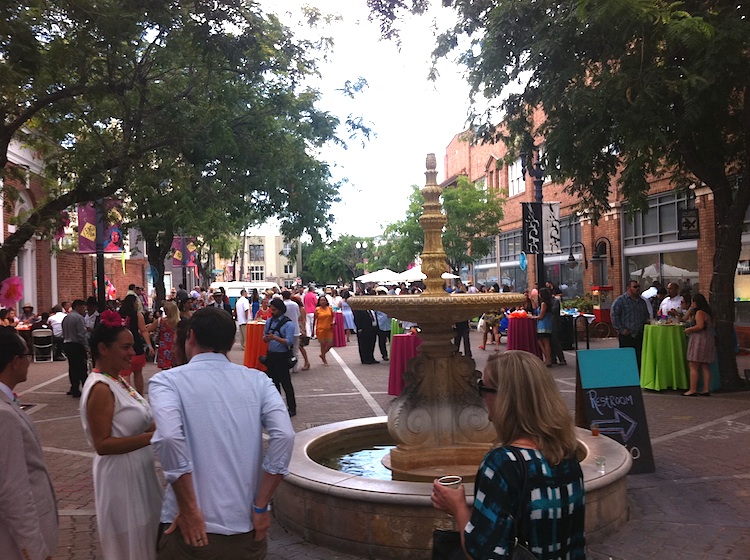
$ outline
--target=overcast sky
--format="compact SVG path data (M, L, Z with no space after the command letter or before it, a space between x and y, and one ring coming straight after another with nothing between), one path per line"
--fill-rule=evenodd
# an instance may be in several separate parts
M335 38L334 50L329 60L319 63L323 80L315 85L324 94L319 106L336 114L343 121L348 114L361 115L377 135L363 145L357 141L350 142L348 150L330 148L322 156L331 166L336 179L347 178L349 182L340 191L342 202L333 206L335 238L341 235L378 236L385 224L404 219L411 184L424 185L425 157L427 153L436 153L438 165L438 181L442 180L445 148L454 135L465 128L468 105L468 88L457 65L445 61L439 66L440 78L433 83L427 78L431 63L430 54L435 42L432 24L437 16L443 25L452 20L453 12L437 4L428 16L408 17L401 24L401 49L392 41L381 40L377 23L368 21L368 11L365 0L316 0L311 3L324 12L339 14L343 19L331 26L326 34ZM284 22L300 12L298 7L306 3L299 0L264 0L260 3L268 11L275 11ZM347 80L354 82L360 77L365 78L370 86L351 101L337 92Z

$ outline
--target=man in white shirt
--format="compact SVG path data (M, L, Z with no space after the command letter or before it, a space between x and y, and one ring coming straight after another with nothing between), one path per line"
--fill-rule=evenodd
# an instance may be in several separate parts
M54 361L65 361L66 359L63 353L63 337L62 322L67 315L63 310L62 306L58 304L54 306L48 320L48 323L52 330L54 345Z
M282 293L283 302L286 308L285 315L291 320L294 327L294 343L292 351L294 357L298 357L301 332L299 321L300 313L298 304L290 299L292 294L289 290L285 289ZM296 364L292 370L294 373L298 373L298 364Z
M186 344L188 364L160 372L150 379L149 396L157 428L152 441L168 484L161 515L163 533L158 544L159 558L192 558L195 547L206 547L200 557L258 559L266 558L266 535L271 523L269 504L275 490L288 470L294 442L294 432L286 406L270 378L265 373L230 362L227 355L234 342L236 328L233 319L221 309L205 308L197 311L190 319ZM264 457L263 430L268 434L267 450Z
M667 287L667 295L661 303L659 310L659 316L675 316L682 313L682 305L683 299L681 295L679 295L679 287L675 282L670 282Z
M235 305L235 310L239 333L240 335L240 341L241 347L244 351L245 346L246 326L249 321L248 315L250 310L250 304L247 298L247 291L243 288Z

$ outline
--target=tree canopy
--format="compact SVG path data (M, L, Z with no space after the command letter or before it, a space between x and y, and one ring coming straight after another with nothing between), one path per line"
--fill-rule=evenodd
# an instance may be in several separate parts
M337 200L337 185L332 182L327 163L318 160L317 151L325 142L336 141L337 117L318 108L318 93L304 86L304 79L314 72L321 42L300 41L274 17L262 13L254 3L236 0L228 2L151 2L148 7L130 1L94 6L59 3L4 7L10 19L26 24L9 31L1 54L15 61L13 53L31 51L37 66L24 74L23 63L0 65L10 83L3 82L6 124L0 123L0 142L9 122L22 121L29 133L21 138L44 154L48 182L45 196L0 248L0 278L8 275L11 261L29 237L50 227L50 221L76 203L111 196L124 199L127 218L144 233L152 264L163 260L176 227L191 235L212 239L276 217L280 219L282 234L290 238L307 232L315 239L329 232L331 203ZM51 38L44 34L46 25L57 34ZM33 114L22 108L40 106ZM53 25L59 18L65 25Z
M650 180L668 176L677 189L694 184L708 186L714 194L716 248L710 298L718 324L723 386L737 386L737 368L730 348L734 316L733 277L739 256L744 219L750 202L748 130L750 126L748 83L750 79L750 5L722 0L711 2L692 0L671 3L654 0L580 0L568 3L551 0L448 0L442 4L453 6L458 16L456 26L439 36L435 57L456 54L465 65L474 94L482 94L500 110L478 113L473 123L479 138L505 139L511 147L530 147L532 143L544 142L546 162L554 180L566 183L568 191L580 197L581 205L595 220L608 209L611 190L617 188L632 208L643 207ZM394 18L393 8L405 8L402 0L382 0L385 9L374 6L385 25ZM409 7L418 12L424 8L423 2L416 0Z

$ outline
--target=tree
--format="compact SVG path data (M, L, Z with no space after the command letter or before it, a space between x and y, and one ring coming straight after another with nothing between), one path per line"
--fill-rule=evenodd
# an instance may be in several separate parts
M357 243L366 243L370 248L373 244L373 239L345 235L338 239L327 243L320 241L314 244L303 262L305 268L315 281L330 284L336 284L340 279L348 281L364 273L364 259L367 253L362 251L361 247L357 249ZM308 252L303 247L303 256Z
M443 188L443 207L447 220L442 236L444 249L450 266L455 273L459 272L463 265L473 263L490 252L492 242L487 237L497 234L497 225L502 219L502 201L495 192L487 192L471 183L464 175L458 178L457 185ZM424 233L419 223L424 200L420 187L413 185L406 217L402 220L389 225L385 228L381 246L376 244L372 252L374 268L387 267L397 271L406 269L423 250L424 242Z
M75 58L81 68L96 65L97 74L107 78L34 114L33 133L24 139L43 152L50 180L47 195L0 248L0 279L9 275L11 262L25 242L37 233L44 233L64 209L81 202L117 195L124 198L128 221L141 229L149 251L149 260L163 279L163 261L169 252L175 228L182 227L189 236L213 240L275 216L281 219L281 233L290 238L307 231L314 239L326 234L332 219L329 210L338 195L326 164L315 157L318 148L335 137L337 118L316 108L318 93L300 85L306 76L315 72L316 44L297 40L274 16L266 17L256 8L238 0L220 3L154 3L140 12L125 2L123 15L113 8L112 18L94 19L88 32L98 40L84 49L90 59ZM28 26L36 47L44 56L43 26ZM70 24L72 31L61 27L62 44L81 29ZM10 46L19 51L27 47L26 43L16 45L11 34ZM19 106L32 102L14 98ZM34 80L25 88L33 91Z
M543 0L533 2L454 0L449 2L459 14L456 26L441 36L434 55L442 57L469 44L460 57L467 67L473 91L495 101L506 116L504 133L490 121L475 120L479 136L519 141L527 150L534 138L544 138L547 163L553 180L566 183L568 191L581 197L581 206L596 220L609 208L610 189L617 188L633 209L643 207L651 178L670 177L676 188L702 183L712 190L715 209L715 252L710 297L717 329L722 386L730 390L740 384L733 350L734 274L740 253L744 219L750 202L748 131L750 124L750 5L727 1L701 2L694 0L670 3L653 0L581 0L571 3ZM523 91L505 96L509 85L521 81ZM535 119L535 111L542 111L544 121ZM382 0L387 6L404 3Z

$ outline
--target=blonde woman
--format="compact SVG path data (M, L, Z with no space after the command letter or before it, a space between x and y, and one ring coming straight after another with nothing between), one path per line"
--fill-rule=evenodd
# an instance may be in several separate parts
M157 366L163 370L173 368L173 349L176 338L176 334L175 330L181 319L178 306L173 301L166 301L163 306L164 312L163 316L149 324L147 328L149 332L157 331L158 348L157 352L156 361Z
M520 541L527 541L531 552L543 559L585 559L585 539L584 532L585 502L582 472L576 455L577 443L573 420L554 380L545 366L536 356L524 351L508 351L490 358L477 385L501 444L485 456L476 477L474 508L468 507L463 487L451 489L434 482L432 498L434 507L453 516L461 533L462 544L468 557L474 559L494 557L497 550L504 550L503 558L511 555L517 531L514 517L521 511L520 523L527 529Z

